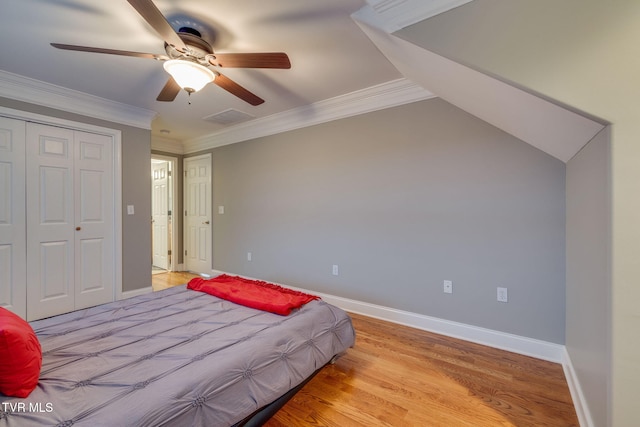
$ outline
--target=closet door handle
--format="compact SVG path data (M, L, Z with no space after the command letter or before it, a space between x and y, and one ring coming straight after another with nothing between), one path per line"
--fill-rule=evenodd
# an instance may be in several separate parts
M78 225L75 229L76 231L80 231L81 229L80 225L79 227Z
M205 224L207 225L210 224L210 221L206 221L202 223Z

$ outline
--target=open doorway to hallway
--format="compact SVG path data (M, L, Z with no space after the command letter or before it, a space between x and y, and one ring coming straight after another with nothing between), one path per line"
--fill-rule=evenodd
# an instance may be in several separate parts
M177 199L174 178L178 159L171 157L153 154L151 159L152 205L152 275L176 270L177 261L173 255L177 254L175 234L175 204Z

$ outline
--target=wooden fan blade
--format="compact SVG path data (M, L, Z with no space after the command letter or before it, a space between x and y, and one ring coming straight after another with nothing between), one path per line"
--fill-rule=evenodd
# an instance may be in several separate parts
M287 69L292 68L287 53L277 52L268 52L266 53L215 53L213 57L209 61L214 65L219 67L238 68L264 68Z
M145 20L163 39L167 44L172 45L180 51L184 51L187 47L171 26L164 16L151 0L127 0Z
M213 82L220 87L224 89L248 103L254 106L264 103L264 100L260 98L246 89L225 76L218 73Z
M179 85L175 81L171 76L161 91L157 98L157 101L170 102L174 100L178 94L181 89Z
M55 43L51 43L51 47L52 46L59 49L66 50L88 52L107 54L127 56L144 58L160 60L163 59L169 59L166 55L159 55L148 53L144 53L118 50L101 48L81 46L72 45Z

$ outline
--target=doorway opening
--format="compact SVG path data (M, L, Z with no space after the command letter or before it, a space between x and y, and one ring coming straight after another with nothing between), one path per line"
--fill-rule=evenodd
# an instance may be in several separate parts
M152 226L152 275L169 271L175 271L177 267L177 260L174 255L177 254L175 232L174 234L175 222L176 202L177 198L174 180L178 158L152 154L151 163L152 207L152 216L151 220Z

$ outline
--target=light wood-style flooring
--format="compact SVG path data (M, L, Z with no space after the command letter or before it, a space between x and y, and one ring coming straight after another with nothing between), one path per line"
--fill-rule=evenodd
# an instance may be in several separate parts
M171 287L179 285L185 284L192 278L197 277L197 275L186 272L167 272L169 273L152 274L152 287L154 291L162 290Z
M578 426L578 422L561 365L351 313L357 336L355 345L333 365L327 366L299 392L267 423L266 427L319 426L444 426L448 427L469 426L477 427L512 426ZM193 276L182 272L153 275L154 289L185 283Z

